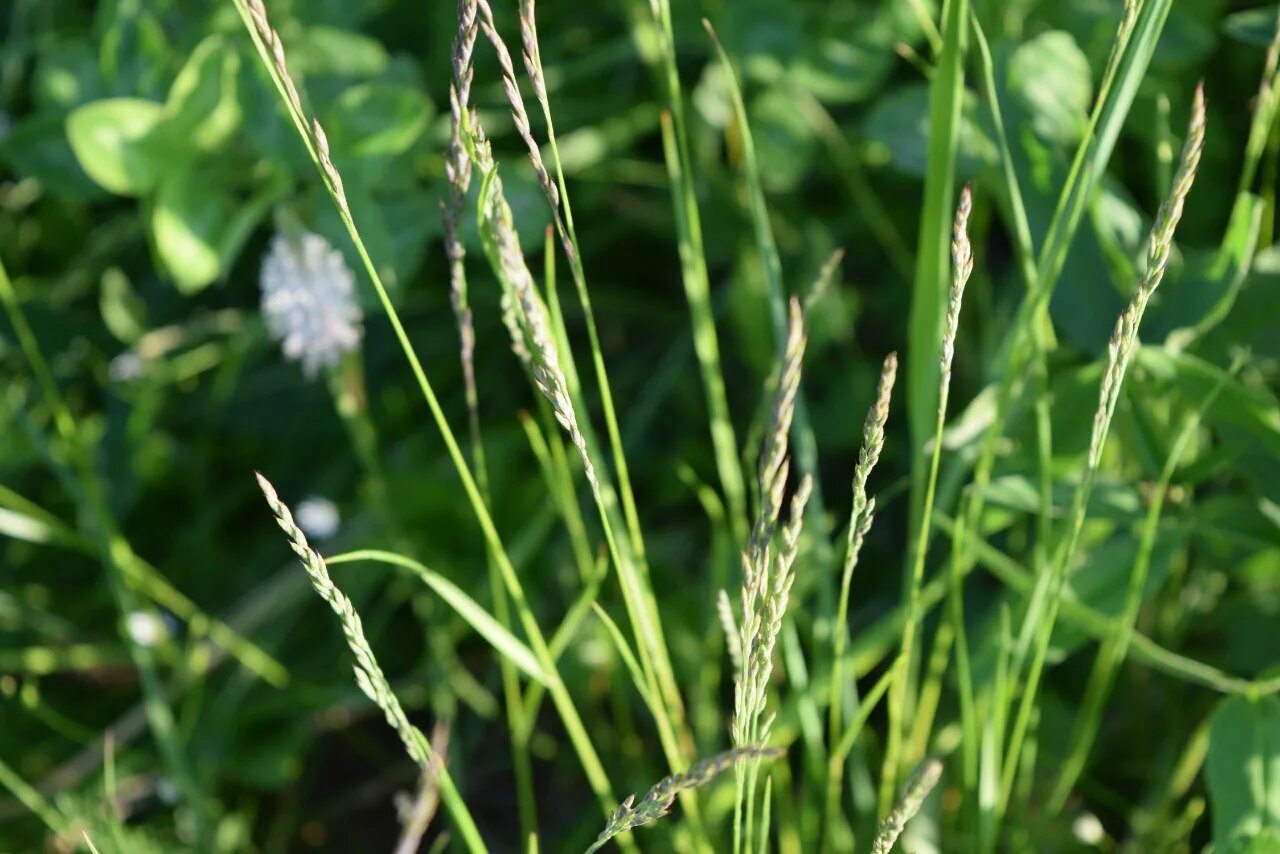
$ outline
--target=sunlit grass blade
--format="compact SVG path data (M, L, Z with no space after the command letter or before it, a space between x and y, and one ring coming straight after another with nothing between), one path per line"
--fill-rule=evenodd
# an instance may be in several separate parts
M409 570L437 594L502 656L518 667L525 675L545 685L548 678L531 650L459 587L416 560L390 552L373 549L363 549L326 557L325 562L329 565L366 561L378 562L401 567Z
M731 530L737 543L745 542L747 534L747 508L745 482L739 462L737 441L729 412L720 359L720 347L711 304L709 277L704 249L701 219L694 187L683 96L677 64L669 0L652 0L653 23L658 42L659 75L666 88L667 108L661 120L663 146L675 214L681 272L692 319L694 344L704 388L713 448Z

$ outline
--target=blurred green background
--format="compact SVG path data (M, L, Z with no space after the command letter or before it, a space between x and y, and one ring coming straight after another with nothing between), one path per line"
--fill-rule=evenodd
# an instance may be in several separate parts
M228 0L0 1L0 255L68 406L93 446L93 467L125 539L195 610L162 593L143 598L162 625L154 647L185 746L218 812L221 850L390 849L398 832L392 794L415 787L415 769L350 680L341 638L281 540L250 475L262 469L291 503L312 495L336 502L342 522L328 549L397 545L371 508L358 461L324 379L308 381L267 336L258 311L260 265L277 221L301 222L361 265ZM927 147L928 0L706 0L674 3L681 72L690 99L692 143L731 409L741 437L759 436L763 386L774 357L764 280L738 175L742 139L699 18L710 18L739 68L787 283L802 292L834 249L846 249L842 271L814 313L805 381L833 530L848 507L848 480L881 358L904 345ZM1195 81L1205 79L1211 109L1205 161L1178 238L1182 254L1143 326L1149 341L1226 312L1195 344L1196 357L1225 368L1239 347L1252 352L1241 380L1208 415L1218 440L1187 465L1152 575L1161 597L1144 627L1164 645L1237 673L1273 671L1280 586L1280 415L1274 392L1280 345L1280 252L1275 247L1276 134L1262 160L1257 224L1229 225L1275 5L1180 0L1052 302L1055 469L1073 471L1087 443L1101 351L1129 292L1151 215L1163 194ZM645 60L644 0L585 3L545 0L538 5L543 62L665 622L682 681L697 681L713 583L733 562L714 539L696 488L715 479L659 135L662 94ZM143 721L121 621L66 477L50 415L6 321L0 344L0 758L93 832L102 833L103 731L114 726L112 762L130 851L179 849L191 840ZM309 104L324 122L360 229L455 425L466 417L440 230L453 4L404 0L273 0L269 5ZM447 721L456 777L498 850L515 850L514 798L495 666L488 648L414 583L371 564L334 569L362 610L373 645L421 726ZM1119 1L978 0L1034 233L1046 227L1115 31ZM362 361L402 547L486 601L482 540L367 281L355 276L366 315ZM547 493L516 414L535 404L500 324L497 287L481 263L471 263L481 415L494 480L495 514L546 625L555 625L577 589L568 541L546 513ZM1088 807L1117 838L1207 842L1207 815L1162 827L1146 813L1216 698L1188 685L1142 674L1120 682L1087 777ZM975 184L977 265L957 348L954 447L969 447L963 411L986 384L1020 293L991 122L972 78L961 141L961 177ZM600 741L621 791L644 788L663 771L647 719L616 694L620 664L594 628L566 652L565 669L589 716L618 737ZM1208 388L1193 371L1155 365L1135 372L1119 424L1130 476L1106 484L1114 519L1138 515L1174 410ZM898 601L910 455L899 410L878 478L883 508L854 581L854 636ZM541 265L547 210L506 112L492 51L478 45L475 99L487 120L531 265ZM546 851L593 834L600 822L554 717L546 712L535 746ZM994 501L1014 555L1034 504L1029 424L1015 428ZM1040 726L1067 715L1089 669L1082 638L1062 638ZM272 685L220 653L203 615L221 618L284 666L288 684ZM44 828L18 802L0 793L0 850L39 850ZM1128 536L1096 552L1096 602L1119 610ZM969 589L979 627L1013 594L984 577ZM1070 849L1072 814L1045 819ZM515 44L515 3L494 10ZM570 328L585 353L577 305L565 298ZM721 711L699 709L715 739ZM42 844L70 851L79 837ZM1205 795L1193 782L1179 804Z

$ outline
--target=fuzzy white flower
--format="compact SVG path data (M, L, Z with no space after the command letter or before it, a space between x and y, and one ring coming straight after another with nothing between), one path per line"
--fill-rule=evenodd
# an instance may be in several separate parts
M294 514L299 527L309 536L318 540L328 539L336 534L340 525L340 513L336 504L329 499L317 496L312 496L302 500L296 507Z
M361 312L355 296L353 275L338 252L319 235L308 232L295 240L277 233L264 261L261 274L262 312L270 335L280 341L286 358L299 361L307 377L313 377L319 368L336 364L342 355L357 348L361 337Z
M135 611L127 614L126 627L131 639L139 646L149 648L157 645L169 636L168 630L160 616L150 611Z

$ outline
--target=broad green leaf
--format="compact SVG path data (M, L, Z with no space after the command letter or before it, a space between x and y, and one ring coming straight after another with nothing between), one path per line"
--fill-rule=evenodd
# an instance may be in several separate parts
M60 113L38 113L25 119L0 138L0 161L8 164L16 174L37 180L47 190L77 200L100 198L106 195L102 187L87 175L70 145L67 134L65 117Z
M902 172L921 178L925 177L930 150L931 126L929 86L923 84L910 84L877 99L863 125L862 132L868 140L867 155L870 162L886 162ZM973 176L984 164L994 162L997 156L995 146L974 120L976 100L971 93L965 92L960 96L962 104L958 119L956 146L956 167L960 176Z
M119 98L91 102L72 111L66 121L67 137L76 156L85 172L104 188L121 195L140 195L152 189L165 167L164 158L151 138L152 132L162 118L163 107L155 102L132 98Z
M1276 456L1280 456L1280 405L1272 392L1245 383L1238 378L1225 376L1222 369L1191 354L1170 352L1162 348L1143 346L1137 352L1136 361L1152 379L1171 384L1190 400L1202 399L1217 383L1222 383L1222 389L1206 417L1206 423L1225 423L1241 428Z
M431 106L421 91L407 86L371 82L348 89L338 99L327 127L331 143L336 151L359 157L394 155L403 153L421 136L432 113Z
M1008 66L1009 89L1029 113L1034 131L1048 142L1069 143L1078 140L1087 122L1087 115L1091 101L1091 76L1088 60L1069 33L1052 30L1023 43L1014 51Z
M133 290L131 283L125 273L117 267L110 267L102 274L99 304L104 323L110 332L122 342L128 344L132 343L146 331L145 305Z
M1280 699L1270 696L1253 700L1243 697L1231 697L1222 701L1212 716L1205 770L1212 806L1214 851L1218 854L1275 851L1280 843Z
M417 561L389 552L374 550L360 550L325 559L330 565L366 560L390 564L409 569L435 592L500 654L504 656L530 677L545 685L547 681L546 674L531 650L455 584Z
M1235 39L1248 44L1265 47L1269 45L1276 35L1278 17L1280 17L1280 5L1245 10L1228 15L1223 21L1222 26L1223 32Z
M214 35L207 38L196 47L170 88L164 112L166 134L173 140L191 144L194 148L204 151L218 148L238 130L242 115L237 93L237 79L240 61L237 53L227 48L221 36Z
M38 109L62 112L84 103L107 95L97 55L85 41L59 41L41 49L33 83L35 99Z
M768 165L761 173L761 180L768 190L783 191L795 188L810 169L816 145L811 126L795 107L794 95L785 87L774 87L763 93L750 104L749 122L759 161Z
M792 70L790 77L797 84L824 102L845 103L863 100L877 93L892 70L896 56L894 46L919 41L920 29L907 5L894 3L878 5L856 4L833 5L820 16L821 31L807 38L804 53Z
M197 292L217 279L221 270L219 248L232 211L232 204L219 190L215 180L199 168L187 168L169 175L160 183L151 213L152 233L158 254L181 292L189 294Z
M356 32L329 26L318 25L306 28L298 39L289 44L289 60L293 73L301 75L331 75L349 77L372 77L384 72L389 62L389 57L384 47L378 40Z

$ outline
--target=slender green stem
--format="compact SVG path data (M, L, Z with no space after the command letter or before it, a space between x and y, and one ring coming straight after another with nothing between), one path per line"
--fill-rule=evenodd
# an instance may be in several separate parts
M284 70L276 66L272 52L263 40L246 0L233 0L288 108L301 137L333 197L344 225L356 249L442 439L490 550L493 554L531 647L549 676L548 690L599 803L607 816L616 802L608 777L592 744L590 736L562 679L516 573L472 473L393 303L368 252L347 206L340 184L335 185L336 170L326 167L327 157L323 158L303 116L295 109L289 96Z
M745 542L747 531L747 509L745 485L738 459L737 442L730 417L720 361L720 351L710 299L710 287L703 242L701 221L691 172L692 166L682 92L677 65L669 0L652 0L655 27L662 63L659 73L666 89L668 109L662 116L662 138L676 220L683 281L692 319L694 343L703 382L718 473L725 496L729 522L736 542Z
M1196 409L1186 417L1170 448L1159 478L1151 495L1148 510L1142 526L1137 553L1130 576L1124 607L1118 622L1118 633L1102 642L1089 679L1070 746L1049 800L1052 809L1061 809L1083 770L1101 721L1101 716L1118 670L1127 655L1133 637L1159 530L1159 522L1169 489L1180 462L1199 430L1203 417L1216 400L1225 384L1240 368L1242 361L1237 358L1230 372L1223 373Z

